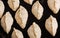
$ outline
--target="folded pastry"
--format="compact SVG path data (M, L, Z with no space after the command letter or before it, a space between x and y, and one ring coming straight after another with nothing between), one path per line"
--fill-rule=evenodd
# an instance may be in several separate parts
M14 30L12 34L12 38L24 38L22 32L19 30L14 28Z
M19 0L8 0L8 4L10 8L14 11L16 11L19 6L19 2L20 4Z
M20 7L17 11L15 15L15 18L17 22L20 26L23 30L25 28L28 17L28 13L26 9L22 6L20 4Z
M32 4L34 0L24 0L25 2L31 5L32 5Z
M0 18L1 18L4 12L5 7L4 6L3 2L0 0Z
M56 32L57 32L58 24L56 18L51 15L50 16L46 21L45 23L45 27L49 33L53 36L55 36Z
M53 12L55 14L57 14L60 8L60 0L48 0L47 2L49 7Z
M13 23L13 19L10 13L9 12L5 12L7 13L2 17L1 21L1 25L5 32L9 33L10 30Z
M27 31L30 38L41 38L41 30L39 26L34 22L33 23L29 28L28 31Z
M37 1L33 4L32 9L32 14L39 20L40 20L43 14L43 8L41 4L40 5L39 1Z

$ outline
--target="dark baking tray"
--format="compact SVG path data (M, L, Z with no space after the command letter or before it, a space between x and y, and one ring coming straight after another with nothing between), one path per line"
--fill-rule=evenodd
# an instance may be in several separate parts
M7 13L5 12L8 12L8 10L11 14L14 20L14 22L10 31L8 34L5 32L1 26L1 22L0 25L0 38L11 38L12 32L13 32L13 28L15 28L21 31L22 31L24 38L29 38L27 31L30 26L33 22L35 22L40 26L41 30L41 35L42 33L41 38L44 38L60 38L60 12L59 10L58 14L54 14L49 8L47 4L47 0L38 0L40 2L44 9L43 15L41 19L39 20L37 20L34 16L31 11L32 7L32 6L37 0L34 0L33 4L31 5L28 4L22 0L20 0L20 5L21 5L27 9L29 17L28 15L28 19L25 29L22 29L17 23L15 19L15 14L17 10L15 11L14 11L9 7L7 1L9 0L2 0L5 6L5 10L3 15ZM46 30L45 25L45 23L46 19L51 15L57 19L58 23L58 27L57 32L55 36L56 37L54 37ZM0 18L0 20L1 20L1 19Z

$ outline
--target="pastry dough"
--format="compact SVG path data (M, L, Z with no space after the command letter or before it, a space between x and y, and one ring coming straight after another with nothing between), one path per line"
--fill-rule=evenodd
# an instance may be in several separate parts
M3 2L0 0L0 18L1 18L4 12L5 7L4 6Z
M20 26L23 30L25 28L28 17L28 13L26 9L22 6L20 4L20 7L17 11L15 17L15 18L17 22Z
M12 38L24 38L22 32L17 29L14 28L14 30L12 34Z
M54 36L55 36L56 32L57 32L58 24L56 18L51 15L50 16L46 21L45 23L45 27L50 34Z
M48 0L47 2L49 7L53 12L55 14L57 14L60 8L60 0Z
M34 0L24 0L25 2L31 5L32 5L32 4Z
M14 11L16 11L19 6L19 2L20 4L19 0L8 0L8 4L10 8Z
M10 13L9 12L5 12L7 13L2 17L1 21L1 25L5 32L9 33L10 30L13 23L13 19Z
M43 8L41 4L40 5L39 1L37 1L33 4L32 9L32 14L39 20L40 20L43 14Z
M34 22L33 23L29 28L28 31L27 31L30 38L41 38L41 30L39 26Z

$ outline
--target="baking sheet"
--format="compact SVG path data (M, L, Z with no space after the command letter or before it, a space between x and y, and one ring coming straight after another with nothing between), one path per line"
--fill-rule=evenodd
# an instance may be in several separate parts
M27 4L27 3L22 0L20 0L20 5L21 5L27 9L29 17L28 15L28 19L25 29L22 29L17 23L15 19L15 14L17 10L15 11L14 11L9 7L7 1L9 0L2 0L5 6L5 10L3 15L7 13L5 12L8 12L8 10L11 14L14 20L14 22L10 31L8 34L5 32L1 26L1 22L0 25L0 38L11 38L11 37L13 30L14 27L19 30L22 31L22 32L24 36L24 38L29 38L28 33L27 35L27 30L33 22L35 22L40 26L41 30L41 35L42 33L41 38L44 38L60 38L60 12L59 10L58 14L54 14L49 8L47 4L47 0L39 0L39 1L43 7L44 9L43 15L41 19L39 20L36 19L34 15L33 15L31 11L32 7L32 6L37 0L34 1L32 5ZM58 27L57 32L55 36L56 37L54 37L46 30L45 25L45 23L46 19L51 15L57 19L58 23ZM1 20L1 19L0 18L0 20Z

